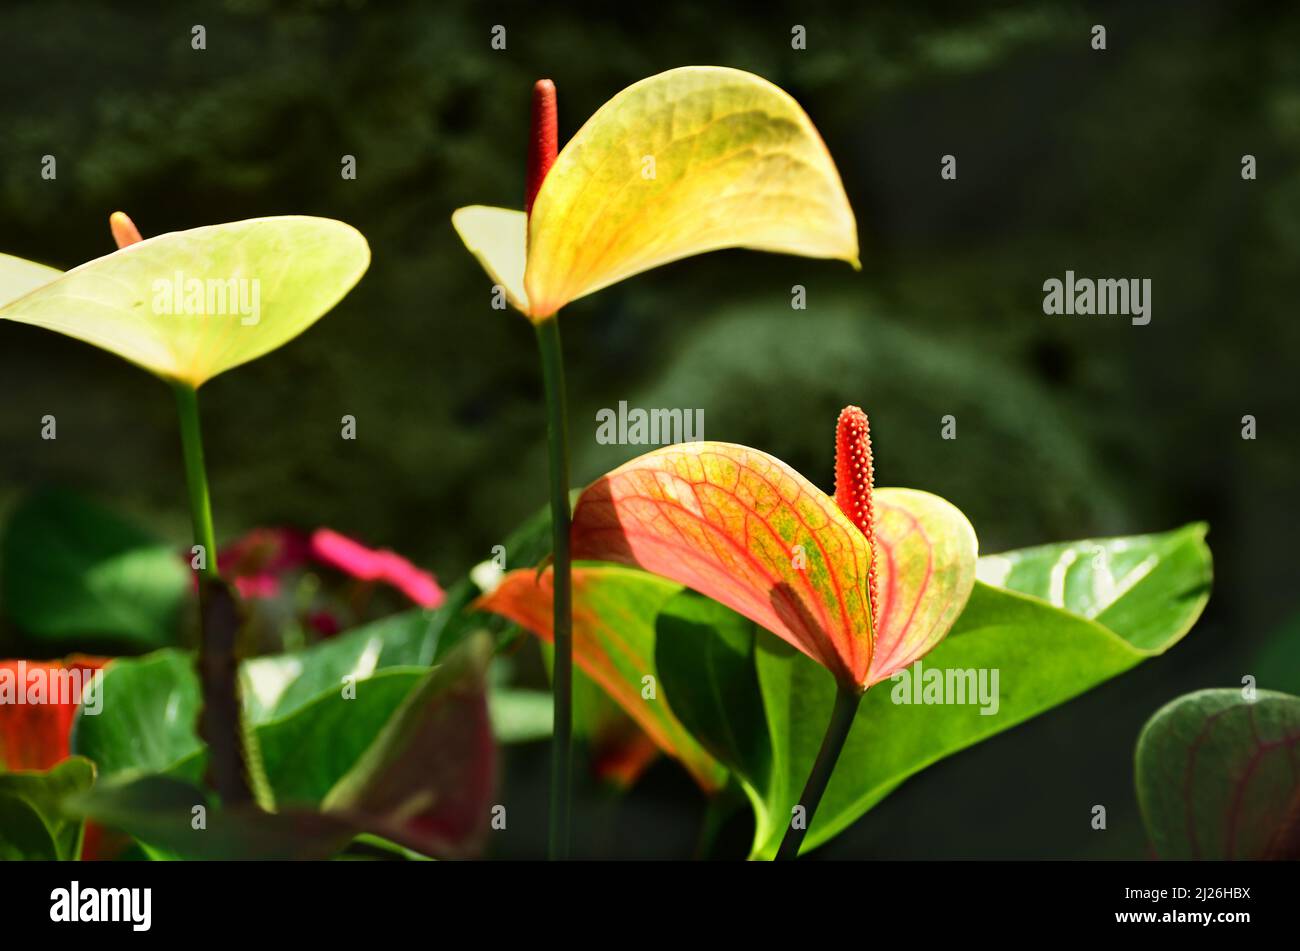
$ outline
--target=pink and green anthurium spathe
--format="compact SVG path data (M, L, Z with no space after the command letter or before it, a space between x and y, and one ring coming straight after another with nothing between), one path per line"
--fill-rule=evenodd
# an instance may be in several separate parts
M799 802L804 812L787 832L778 857L794 858L831 775L864 691L914 662L937 645L956 621L975 586L977 539L966 517L949 502L928 493L907 489L875 489L868 421L861 408L850 406L841 413L837 427L836 490L832 498L780 460L753 448L718 442L687 443L658 449L622 465L585 490L576 504L572 528L574 557L634 566L672 580L716 600L778 636L829 670L838 684L837 699L824 742Z
M908 488L875 488L866 416L858 407L848 407L839 417L835 496L829 496L778 458L748 447L718 442L685 443L655 450L612 471L581 493L574 512L573 545L575 557L633 565L673 580L727 605L826 667L846 689L861 692L914 662L938 644L959 615L974 585L978 543L972 526L956 507L936 495Z

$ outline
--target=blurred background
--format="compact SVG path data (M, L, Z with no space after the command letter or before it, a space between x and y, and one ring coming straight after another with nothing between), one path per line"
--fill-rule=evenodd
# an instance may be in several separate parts
M1300 595L1294 554L1300 275L1300 10L1224 2L946 5L755 5L727 14L693 2L486 5L467 1L135 3L7 3L0 17L0 250L65 268L112 251L108 213L123 208L147 235L249 217L297 212L337 217L359 227L373 246L372 269L344 303L292 344L203 388L205 427L219 540L264 525L329 526L374 546L392 548L452 583L546 501L543 408L532 330L518 314L491 310L490 285L448 223L458 205L521 206L531 83L549 75L559 88L561 141L626 84L673 66L704 63L751 69L790 91L807 109L839 167L859 222L863 267L735 251L707 255L641 275L573 305L563 314L576 485L640 452L595 443L595 411L619 405L703 408L705 436L762 447L830 489L835 415L848 402L870 412L879 482L941 493L968 513L985 552L1087 536L1157 531L1208 520L1217 581L1206 615L1177 649L1065 706L923 772L817 855L827 858L1143 858L1146 849L1132 784L1132 747L1144 719L1180 692L1256 677L1261 687L1300 691ZM129 516L182 547L189 532L173 406L161 383L100 351L31 327L0 324L0 521L29 491L60 485ZM627 797L586 790L587 854L689 855L702 803L684 772L662 760ZM1070 269L1080 276L1151 278L1152 322L1042 315L1043 282ZM509 807L543 830L547 750L539 744L510 751L505 778ZM0 655L36 654L11 622L0 629ZM740 818L724 837L742 854L748 831ZM1089 809L1106 804L1110 829L1091 831ZM357 417L357 441L338 438L343 414ZM58 440L39 439L44 414L57 416ZM957 181L940 180L942 155L957 157ZM1242 181L1242 155L1256 156L1258 180ZM1089 47L1094 23L1107 27L1107 50ZM940 439L941 417L956 416L957 440ZM807 310L790 309L792 285L806 287ZM206 26L207 50L191 49L192 25ZM57 180L40 178L45 154L57 156ZM793 25L806 27L807 50L791 49ZM356 156L356 180L340 177L342 156ZM1245 414L1257 418L1258 439L1241 439ZM507 49L490 47L496 24L506 26Z

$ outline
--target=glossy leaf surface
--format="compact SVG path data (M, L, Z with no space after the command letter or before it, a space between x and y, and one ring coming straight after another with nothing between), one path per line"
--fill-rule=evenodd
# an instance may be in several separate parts
M1212 571L1202 525L1125 541L1130 550L1152 553L1171 570L1151 570L1123 596L1168 601L1166 613L1116 612L1115 617L1131 621L1113 629L1025 594L978 583L949 635L922 660L866 693L836 770L805 841L805 851L831 839L918 770L1068 700L1177 643L1195 620L1185 605L1203 606ZM835 684L817 665L742 617L687 592L666 603L660 615L657 659L664 689L686 727L743 781L758 820L752 854L761 858L773 856L814 759L833 704ZM1053 560L1054 545L992 558L1028 562Z

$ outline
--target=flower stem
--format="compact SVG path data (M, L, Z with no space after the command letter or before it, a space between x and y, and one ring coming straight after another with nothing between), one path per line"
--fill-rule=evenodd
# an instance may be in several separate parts
M535 324L541 359L546 393L551 516L553 543L553 641L554 645L552 762L549 837L549 857L553 860L567 859L569 855L571 804L572 737L572 633L569 472L567 414L563 361L557 316L553 315Z
M245 748L246 739L238 691L236 644L239 622L236 599L219 577L217 555L202 442L196 390L185 383L174 383L195 545L203 547L198 572L201 635L198 666L203 697L198 726L199 735L209 746L209 777L225 806L250 804L256 800Z
M816 810L825 791L853 724L863 693L855 687L842 685L838 687L832 714L818 754L799 801L805 812L803 826L797 829L793 822L786 831L776 857L779 861L797 858L807 830L811 827Z

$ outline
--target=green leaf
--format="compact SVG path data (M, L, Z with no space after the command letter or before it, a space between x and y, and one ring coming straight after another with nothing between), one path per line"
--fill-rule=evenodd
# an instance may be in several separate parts
M445 651L440 645L438 624L449 613L444 606L434 611L410 610L368 624L302 650L250 659L241 666L245 708L256 723L285 716L317 697L323 691L336 690L345 678L362 679L381 669L402 666L427 668Z
M456 639L442 636L450 621L442 607L434 612L410 611L369 624L304 650L245 661L241 668L245 713L254 729L268 776L277 797L289 802L319 803L337 780L352 766L392 713L444 652L441 645ZM102 673L103 709L97 717L79 711L73 728L72 750L95 761L105 777L131 772L167 773L198 783L206 768L205 749L194 731L202 696L191 653L167 649L139 659L117 659ZM344 699L344 686L350 682L355 687L355 700Z
M342 222L306 216L284 216L233 222L156 236L87 263L0 307L0 317L43 327L91 343L166 379L197 387L218 374L273 351L306 330L354 286L368 267L370 251L362 234Z
M1159 710L1143 728L1136 749L1136 784L1140 807L1157 855L1163 859L1300 859L1300 773L1297 769L1297 751L1300 746L1300 697L1269 691L1257 691L1254 701L1245 699L1240 689L1212 689L1181 696Z
M1187 631L1205 602L1211 571L1202 525L1174 532L1102 542L1102 548L1120 550L1132 564L1148 564L1140 578L1121 572L1131 582L1107 598L1093 598L1097 616L1117 620L1116 630L1026 594L977 583L968 604L948 636L923 659L865 694L852 730L803 846L809 850L838 834L911 775L934 762L1052 708L1175 644ZM691 652L685 632L676 641L687 649L659 651L657 657L665 693L688 727L739 777L756 814L755 857L773 856L819 748L834 700L835 681L818 665L745 619L686 602L681 595L666 606L660 629L690 621L699 648ZM960 685L976 687L965 703L918 704L914 677L927 684L926 671L944 677L971 670ZM747 640L753 644L753 665L763 716L730 714L721 725L707 726L724 701L729 709L753 708L755 691L743 663ZM992 557L995 564L1027 565L1047 562L1049 551L1071 546L1053 546ZM769 752L770 767L766 772L754 745ZM988 690L986 703L978 697L981 672ZM1167 606L1163 614L1149 607L1163 598Z
M656 619L655 661L665 677L665 691L672 696L673 708L686 728L719 760L756 787L768 780L771 764L771 747L764 730L754 728L765 721L763 698L755 667L755 637L756 625L717 602L685 590L667 601Z
M395 712L428 674L427 668L384 668L356 682L351 700L344 693L344 685L339 682L284 716L264 722L255 722L254 728L267 776L279 804L319 805L335 784L357 763Z
M60 859L58 847L50 830L39 812L29 801L15 795L0 792L0 861L34 860L39 861L54 861Z
M273 815L246 808L216 809L194 780L201 771L201 752L172 767L167 775L118 774L77 801L77 808L91 818L135 836L152 856L218 859L320 859L336 853L356 835L364 831L435 856L459 857L476 851L486 830L495 772L484 692L484 674L491 647L484 635L463 646L431 670L388 669L358 683L355 700L336 699L334 692L296 709L287 719L258 726L257 733L280 804ZM284 795L285 791L303 790L333 771L328 796ZM196 827L196 808L203 806L203 823ZM388 699L367 703L363 697L381 698L389 686ZM314 809L324 798L329 806Z
M100 824L123 831L146 845L146 854L156 858L184 858L208 860L321 860L342 849L356 833L347 818L306 811L268 813L249 807L226 811L214 805L197 785L169 776L148 776L137 778L118 778L100 784L68 805Z
M491 638L480 633L461 645L423 678L385 725L379 735L325 799L324 810L352 815L359 827L432 856L465 857L479 853L488 830L490 805L495 785L495 751L486 700L486 670L492 654Z
M94 782L94 765L84 758L73 757L44 772L30 771L0 773L0 859L76 860L80 855L85 823L80 816L66 814L64 804L67 800L90 789Z
M1033 596L1082 617L1092 619L1121 635L1136 648L1154 648L1166 641L1171 631L1187 632L1208 602L1211 580L1208 551L1203 542L1207 529L1205 523L1195 523L1161 534L1095 539L1039 546L980 558L976 577L988 584Z
M63 492L47 492L30 497L14 511L0 546L0 595L7 615L34 638L50 644L53 649L120 647L137 651L176 643L179 612L192 582L180 552L98 506Z
M94 715L81 708L72 724L71 749L74 754L90 758L97 766L102 778L133 771L162 773L201 749L202 745L194 730L202 700L192 654L169 648L140 658L117 658L100 673L101 711Z

